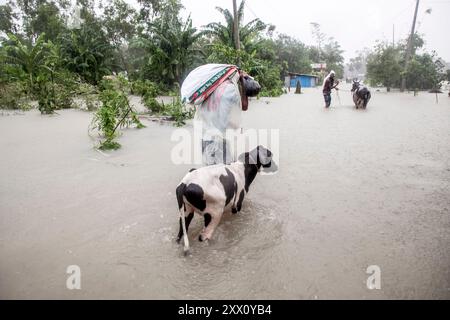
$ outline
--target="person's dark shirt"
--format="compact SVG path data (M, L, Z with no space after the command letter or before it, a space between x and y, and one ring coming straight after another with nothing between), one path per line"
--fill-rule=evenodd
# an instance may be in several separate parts
M328 77L325 81L323 88L323 93L324 93L328 94L332 92L331 91L333 87L334 83L334 79L330 77Z

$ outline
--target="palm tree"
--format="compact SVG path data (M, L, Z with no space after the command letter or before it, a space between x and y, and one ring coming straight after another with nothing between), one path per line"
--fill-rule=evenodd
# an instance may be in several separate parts
M232 13L228 9L224 9L220 7L215 8L224 16L226 24L214 22L205 26L205 34L214 36L220 43L230 47L234 47L234 18ZM267 25L259 19L257 18L239 28L239 36L241 49L250 52L254 49L254 43L252 43L255 37L262 31L266 29ZM238 26L241 26L244 18L244 12L245 0L242 0L237 11Z

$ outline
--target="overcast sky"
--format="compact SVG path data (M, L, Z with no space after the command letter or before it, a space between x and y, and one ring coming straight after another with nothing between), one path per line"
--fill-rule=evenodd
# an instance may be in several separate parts
M339 1L321 0L246 0L245 21L247 22L257 17L267 23L275 24L277 32L285 33L298 39L307 44L313 44L310 22L316 22L320 24L324 33L335 38L342 46L346 60L355 56L355 51L368 47L372 47L377 39L392 41L392 35L393 23L395 27L395 39L406 38L411 29L416 0L343 0ZM420 0L417 28L419 33L423 33L428 51L435 50L445 61L450 62L450 0ZM222 21L221 14L214 9L217 5L232 11L232 0L182 0L185 10L184 15L191 14L195 26L201 26L213 21ZM424 14L428 8L432 8L431 14ZM240 0L237 0L239 6Z

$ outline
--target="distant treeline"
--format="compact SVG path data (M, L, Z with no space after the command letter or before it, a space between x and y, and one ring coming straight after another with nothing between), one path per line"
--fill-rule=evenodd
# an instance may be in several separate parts
M401 80L404 75L406 76L406 87L410 90L421 90L436 89L440 87L440 82L445 80L450 81L450 70L445 70L446 65L444 61L440 59L435 51L429 53L424 50L424 39L416 33L413 38L413 53L405 69L405 61L407 45L407 41L403 40L393 45L386 42L378 42L372 50L366 49L360 52L355 58L351 59L348 66L351 73L359 73L364 72L372 86L381 85L389 88L399 88L401 84Z
M73 91L73 81L97 86L105 75L124 72L130 80L152 81L163 92L177 91L187 73L197 66L206 63L224 63L237 64L258 80L263 88L261 95L277 96L282 93L282 80L288 71L300 73L311 73L311 63L324 62L341 77L343 73L343 52L337 42L320 32L320 26L316 26L315 32L318 42L318 46L308 46L296 39L283 34L276 34L274 26L257 19L244 24L245 1L241 1L238 11L240 42L240 51L234 49L233 24L233 15L228 9L216 8L223 16L222 21L210 23L199 29L193 27L191 18L183 19L180 13L183 8L179 0L137 0L138 7L134 8L122 0L106 0L101 2L90 0L78 0L76 9L69 0L34 0L29 1L17 0L0 6L1 59L5 62L1 64L1 83L21 83L9 94L17 94L19 90L27 94L40 94L47 82L52 81Z

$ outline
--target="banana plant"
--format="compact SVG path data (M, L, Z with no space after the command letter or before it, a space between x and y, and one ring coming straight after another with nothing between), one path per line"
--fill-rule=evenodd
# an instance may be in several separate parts
M86 81L93 84L98 84L101 80L103 76L111 73L111 59L113 50L111 46L104 38L103 34L96 34L96 31L88 26L84 26L79 30L73 30L61 37L61 52L67 68L71 71L79 74Z
M28 79L28 85L31 92L35 90L36 79L39 74L39 72L45 64L48 53L48 45L44 39L45 35L43 32L37 39L34 45L27 45L23 43L13 34L8 35L9 40L7 41L2 59L6 63L19 69L25 73Z
M192 25L192 21L189 16L185 21L179 18L177 9L166 10L158 19L149 24L149 32L142 34L132 42L131 48L144 53L139 59L144 65L143 69L148 71L148 74L144 77L161 82L168 86L175 86L180 84L183 77L191 66L202 57L202 50L196 44L198 39L202 36L202 32L198 32Z

